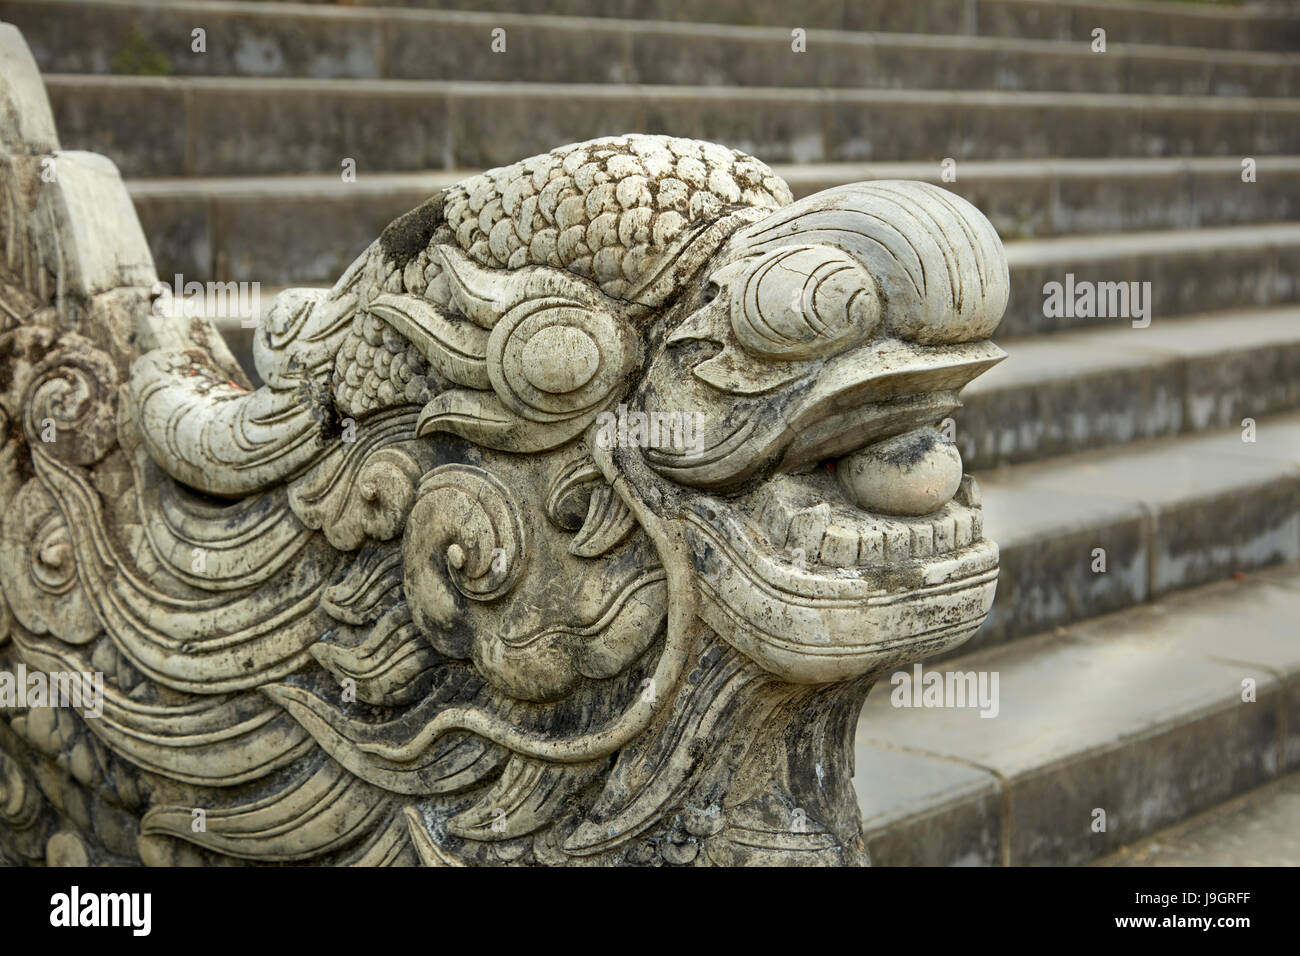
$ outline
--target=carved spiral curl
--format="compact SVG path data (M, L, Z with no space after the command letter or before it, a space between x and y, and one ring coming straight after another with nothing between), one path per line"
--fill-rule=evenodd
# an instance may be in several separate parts
M35 786L29 784L22 769L14 760L4 753L0 753L0 822L16 830L27 829L35 822L41 810L42 800Z
M469 636L447 632L456 619L456 599L445 582L466 598L484 602L496 600L509 591L518 580L525 558L525 530L508 490L486 470L467 464L448 464L431 471L422 479L403 542L404 584L415 620L441 651L454 657L469 657Z
M35 531L32 543L32 579L41 590L50 595L61 595L72 589L77 583L76 566L71 535L60 514L47 515Z
M35 368L23 396L24 428L28 443L67 463L84 466L96 463L116 445L117 374L108 357L100 352L86 348L63 348L52 353Z
M69 643L85 644L99 633L98 620L79 582L73 536L67 523L51 496L37 480L31 480L20 489L5 517L0 535L0 577L14 617L32 633L49 633Z
M356 490L361 500L357 508L358 523L367 535L377 541L389 541L400 531L412 506L415 495L415 478L418 474L418 464L413 457L400 449L385 448L373 453L361 466L356 477Z

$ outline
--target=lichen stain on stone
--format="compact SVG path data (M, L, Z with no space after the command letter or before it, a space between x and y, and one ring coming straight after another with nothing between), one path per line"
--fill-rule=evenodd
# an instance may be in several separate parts
M935 447L939 440L938 433L923 429L906 441L900 442L880 451L879 456L880 460L889 465L905 468L915 466L925 459Z
M404 269L409 262L427 248L435 232L443 223L443 194L439 193L421 205L396 219L380 234L379 243L387 259L395 263L398 269Z

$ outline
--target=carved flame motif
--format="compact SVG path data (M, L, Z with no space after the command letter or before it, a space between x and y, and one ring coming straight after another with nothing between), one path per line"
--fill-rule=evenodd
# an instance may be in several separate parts
M998 551L980 532L978 500L970 483L924 516L874 514L869 491L850 502L817 463L924 432L957 405L956 391L1001 356L987 340L1006 302L1006 267L993 229L970 205L923 183L860 184L791 203L788 188L756 159L711 143L628 135L568 146L465 181L393 223L327 293L284 292L256 333L255 362L265 385L251 391L217 341L149 310L147 295L109 299L89 285L79 326L30 264L0 272L0 297L26 305L0 336L6 378L0 408L24 427L0 460L8 511L0 544L0 589L10 610L0 663L105 675L102 714L6 712L0 751L0 853L18 860L40 857L48 834L71 831L90 861L168 863L228 861L378 865L864 863L850 768L851 726L870 684L887 666L956 644L975 630L992 602ZM60 795L36 797L28 754L60 755L97 810L93 827ZM21 156L3 173L4 209L22 207L32 166ZM689 415L697 442L656 443L652 425L669 415ZM622 406L637 427L610 440L597 418ZM20 249L48 218L4 222ZM41 441L43 418L54 418L57 441Z

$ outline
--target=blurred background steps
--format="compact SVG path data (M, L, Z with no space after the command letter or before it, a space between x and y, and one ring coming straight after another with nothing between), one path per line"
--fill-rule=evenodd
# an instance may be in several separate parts
M1036 638L946 661L935 671L976 675L990 692L997 674L997 716L984 719L978 706L935 708L893 705L912 698L909 685L881 683L872 693L860 717L855 748L856 784L873 862L878 865L1075 865L1103 858L1174 823L1300 769L1300 648L1294 625L1300 614L1300 566L1293 564L1234 581L1222 582ZM1297 822L1274 819L1295 841ZM1219 864L1250 863L1227 856Z
M1238 427L1109 445L1095 450L993 469L976 469L985 504L985 533L1000 545L1002 564L996 599L987 622L965 648L987 647L1141 603L1169 593L1278 563L1300 560L1300 411L1278 411L1252 414L1253 428Z
M1151 320L1170 321L1183 314L1253 305L1263 306L1296 301L1300 294L1300 222L1207 227L1194 229L1050 237L1005 243L1011 274L1011 301L995 338L1070 331L1089 327L1131 325L1127 316L1086 315L1075 309L1063 316L1045 306L1047 284L1057 282L1064 288L1071 275L1076 288L1084 282L1150 283Z
M33 52L44 71L76 74L120 72L151 65L172 75L535 82L909 89L981 89L1281 97L1299 93L1295 59L1285 54L1225 49L1181 48L1141 42L1124 33L1103 55L1091 52L1091 36L1039 40L1012 36L973 36L870 32L809 29L806 55L794 54L790 26L761 27L626 19L448 11L411 11L231 2L173 3L163 7L146 0L1 0L0 17L22 24ZM188 51L193 28L202 26L214 40L200 56ZM81 43L67 44L62 27L70 16L84 24ZM506 51L490 51L493 29L506 31Z
M353 159L358 176L379 172L503 165L563 143L636 130L713 138L776 163L941 160L997 160L1055 158L1300 155L1300 99L1086 93L605 85L403 80L321 80L302 78L155 77L52 74L45 81L62 136L112 156L126 177L214 176L340 171L344 160Z
M1259 156L1256 183L1243 183L1238 158L973 161L960 164L956 182L943 183L938 163L774 165L798 197L845 183L875 179L918 179L934 182L967 198L985 212L1006 242L1065 235L1182 229L1300 219L1300 156ZM473 173L469 169L410 173L361 173L354 183L330 173L265 176L140 178L127 183L161 273L225 280L259 280L279 287L295 282L330 283L395 218L435 192Z
M1242 8L1163 2L1111 2L1107 0L836 0L803 0L794 18L788 0L352 0L344 5L332 0L311 0L308 6L326 7L334 5L367 8L404 8L410 10L446 10L469 9L502 13L563 14L609 18L835 29L1059 39L1087 36L1097 27L1128 36L1134 42L1251 50L1294 49L1300 30L1290 10ZM266 0L243 0L250 5L276 10L287 5ZM160 5L170 0L151 0Z
M956 441L966 466L981 470L1143 440L1238 426L1244 418L1265 416L1300 408L1300 304L1280 307L1240 308L1205 315L1153 320L1149 328L1113 327L1001 341L1009 357L966 388Z

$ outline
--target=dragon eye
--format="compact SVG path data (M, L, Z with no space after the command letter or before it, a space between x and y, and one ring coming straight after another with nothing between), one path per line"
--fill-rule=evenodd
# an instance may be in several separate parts
M743 280L731 286L731 323L739 343L750 353L767 359L804 360L831 356L865 340L878 327L881 310L875 282L857 261L841 251L823 246L793 246L777 248L758 259Z
M706 304L715 300L720 293L720 286L715 282L711 281L706 283L701 293L701 301Z

